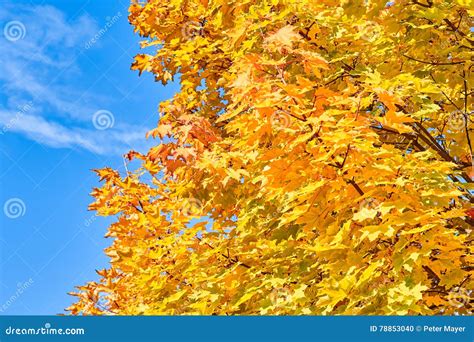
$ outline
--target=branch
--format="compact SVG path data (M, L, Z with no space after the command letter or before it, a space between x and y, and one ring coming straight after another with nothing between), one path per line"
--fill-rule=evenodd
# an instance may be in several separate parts
M233 258L223 253L220 253L220 255L224 257L228 260L233 264L238 264L238 265L248 269L252 268L252 267L238 260L238 258ZM205 241L205 245L212 249L215 249L215 247L206 242ZM196 237L201 243L202 241L202 239L198 237ZM262 274L271 274L268 272L262 272Z
M453 32L458 33L464 38L472 44L474 44L474 40L469 39L467 36L467 34L462 31L459 30L459 25L458 27L448 19L444 18L443 21L448 24L448 25L451 29Z
M466 61L450 62L432 62L420 60L413 57L409 56L405 54L402 54L402 56L414 61L425 64L437 66L448 65L455 65L464 64L465 62Z
M363 191L356 182L352 179L347 181L347 182L353 186L359 194L359 195L363 196L365 193Z
M463 69L463 74L464 96L464 125L467 142L471 157L471 162L474 166L473 157L473 150L471 141L469 133L468 123L469 119L468 110L468 99L467 88L468 88L465 71Z
M427 8L431 8L433 4L433 1L431 0L427 0L427 4L422 3L417 0L413 0L413 3L421 6Z

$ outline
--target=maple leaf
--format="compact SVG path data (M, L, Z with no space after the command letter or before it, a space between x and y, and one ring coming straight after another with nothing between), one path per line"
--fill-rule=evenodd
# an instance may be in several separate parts
M301 36L295 32L295 28L289 25L280 28L277 32L268 36L265 40L267 44L276 46L280 50L285 47L290 48L292 47L294 41L301 39Z

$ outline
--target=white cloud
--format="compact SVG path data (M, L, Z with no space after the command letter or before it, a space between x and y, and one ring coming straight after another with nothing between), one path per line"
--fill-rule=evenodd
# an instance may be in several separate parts
M0 8L0 24L15 20L24 24L26 30L24 38L12 41L0 35L0 134L16 132L45 145L58 148L82 148L98 154L123 153L132 148L138 149L146 144L144 137L146 129L119 122L112 128L102 131L95 129L91 122L92 116L97 110L106 108L107 96L90 93L78 86L74 79L80 80L82 73L76 60L80 57L85 44L99 29L97 24L89 15L83 15L69 22L64 13L51 6L6 7ZM18 107L27 103L33 103L29 111L18 114Z
M0 111L0 123L3 127L0 131L0 135L10 132L15 132L23 134L29 138L49 147L73 148L79 147L90 151L97 154L122 154L133 147L132 145L137 141L143 141L146 132L143 128L137 127L130 127L126 130L121 129L110 132L95 130L88 130L77 127L66 127L56 122L48 121L40 116L24 113L20 111L14 112L10 112Z

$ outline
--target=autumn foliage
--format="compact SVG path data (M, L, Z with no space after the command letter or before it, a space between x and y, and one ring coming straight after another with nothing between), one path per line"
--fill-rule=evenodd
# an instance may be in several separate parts
M104 185L92 193L96 201L89 207L100 215L118 217L106 234L114 240L105 253L110 257L110 268L98 272L101 280L78 287L77 302L68 309L73 314L216 314L221 315L254 314L379 315L472 313L473 266L473 183L472 148L473 132L474 0L367 1L299 0L150 0L131 3L129 20L143 39L142 46L155 53L137 55L131 69L154 74L158 82L179 82L180 90L173 98L160 104L158 126L150 130L148 139L156 139L156 145L145 154L132 151L126 157L141 164L135 171L123 174L108 168L97 171Z

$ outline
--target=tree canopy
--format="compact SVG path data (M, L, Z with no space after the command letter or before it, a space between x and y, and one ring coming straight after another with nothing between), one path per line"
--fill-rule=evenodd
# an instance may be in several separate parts
M472 249L474 219L472 142L473 130L474 0L337 1L333 0L150 0L131 3L129 21L143 38L142 47L155 53L137 55L131 69L152 73L160 83L179 82L180 91L159 106L160 120L147 136L157 142L147 153L130 151L125 158L141 162L136 170L122 174L109 168L97 170L103 187L92 190L95 202L89 207L100 215L118 217L105 234L114 241L105 252L110 258L110 268L98 271L101 279L78 287L77 302L67 309L73 314L215 314L219 315L258 314L376 315L472 313L473 266Z

